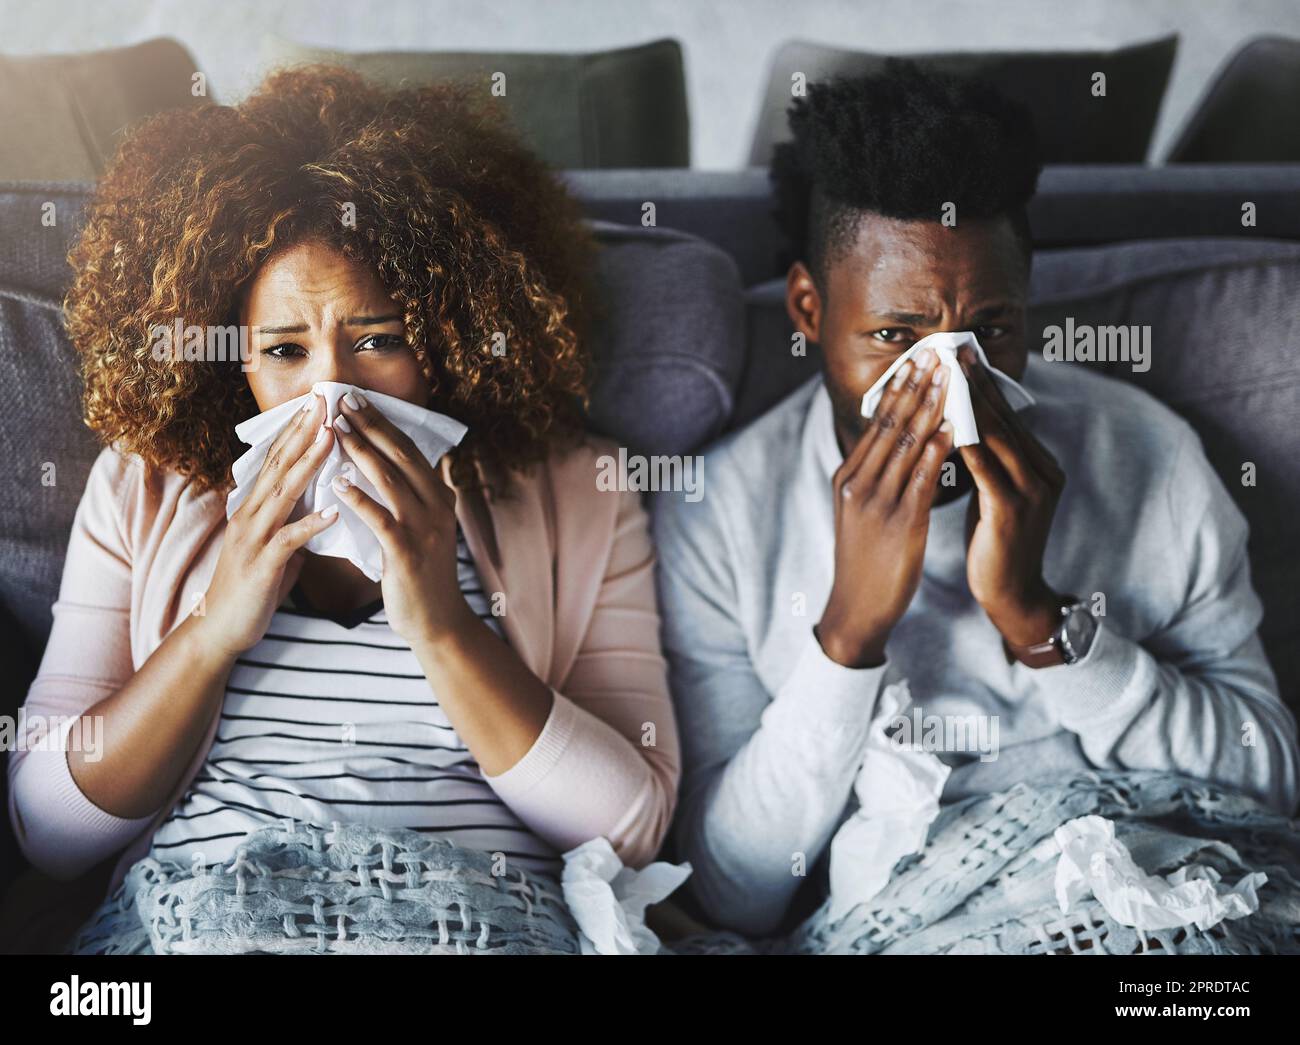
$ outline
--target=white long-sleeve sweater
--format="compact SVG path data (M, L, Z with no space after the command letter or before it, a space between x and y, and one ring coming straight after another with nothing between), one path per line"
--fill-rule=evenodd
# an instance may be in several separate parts
M679 852L695 869L689 884L707 914L721 925L754 935L777 929L803 879L799 868L813 869L844 817L878 694L887 678L907 677L915 709L927 716L997 716L998 757L939 751L953 768L942 799L1006 788L1016 781L1082 767L1176 770L1244 790L1289 816L1300 794L1295 720L1282 702L1256 633L1262 609L1249 581L1246 522L1209 464L1192 427L1140 390L1074 366L1031 358L1025 381L1039 402L1023 416L1068 474L1044 560L1047 583L1106 607L1092 649L1078 664L1036 670L1007 663L998 634L968 590L963 522L971 494L933 508L920 590L887 644L887 665L862 671L845 668L826 658L812 632L832 587L834 541L831 477L841 461L824 384L816 378L751 426L706 450L708 483L700 500L660 494L655 507L661 610L685 761L677 833Z

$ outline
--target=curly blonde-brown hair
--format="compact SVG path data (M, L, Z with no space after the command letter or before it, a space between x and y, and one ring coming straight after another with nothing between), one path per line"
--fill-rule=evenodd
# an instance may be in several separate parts
M76 278L65 300L67 328L83 364L85 421L103 442L190 477L200 491L229 489L232 463L244 449L233 427L259 411L239 362L155 360L150 332L183 318L185 326L237 325L239 293L267 257L305 239L320 239L372 267L404 315L407 340L419 359L437 408L464 422L470 431L452 461L457 484L476 485L475 462L507 486L510 474L544 458L553 442L580 432L588 379L584 342L586 279L593 245L574 199L536 156L464 87L448 84L392 90L338 67L312 66L273 73L250 99L235 107L210 105L159 114L130 134L99 184L69 258Z

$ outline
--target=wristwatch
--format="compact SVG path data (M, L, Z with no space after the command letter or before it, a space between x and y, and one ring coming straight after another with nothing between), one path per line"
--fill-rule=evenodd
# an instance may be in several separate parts
M1031 668L1036 668L1075 663L1088 654L1096 634L1097 621L1086 604L1073 595L1064 596L1060 609L1061 621L1046 641L1025 646L1014 646L1007 643L1008 653L1021 663Z

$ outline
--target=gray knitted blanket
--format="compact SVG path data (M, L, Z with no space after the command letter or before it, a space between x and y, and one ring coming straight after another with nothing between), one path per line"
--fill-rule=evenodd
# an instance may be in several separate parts
M832 922L827 902L791 934L757 942L726 932L710 932L670 942L660 954L876 953L1300 953L1300 838L1295 822L1270 812L1245 795L1176 774L1157 772L1085 772L1056 783L1022 783L1002 793L972 797L941 809L922 852L900 860L881 893ZM338 823L327 829L288 823L251 833L230 864L201 871L146 858L133 865L122 884L84 925L67 953L581 953L578 932L558 881L517 871L494 875L490 856L412 832ZM1146 932L1118 922L1091 895L1063 915L1053 887L1057 860L1043 849L1058 827L1084 815L1107 817L1143 872L1164 875L1192 862L1213 868L1227 886L1256 871L1265 874L1257 912L1200 929L1194 926Z
M1170 772L1083 772L1055 783L1023 782L1004 792L972 797L941 808L922 851L899 861L882 892L832 922L828 900L789 936L752 943L734 934L711 933L673 942L675 953L964 954L1253 954L1300 953L1300 838L1296 822L1273 813L1243 794ZM1043 850L1059 826L1085 815L1113 820L1117 839L1127 847L1139 868L1149 874L1168 875L1192 861L1213 868L1226 887L1257 871L1268 878L1258 890L1259 910L1244 917L1224 920L1204 930L1194 926L1144 931L1116 921L1092 895L1063 915L1055 890L1057 855Z
M565 906L559 881L518 871L495 875L491 856L412 831L378 829L360 824L335 824L328 829L287 821L250 833L230 863L194 873L188 866L145 858L133 864L119 887L85 924L65 951L74 954L186 954L307 953L466 954L579 953L578 929Z

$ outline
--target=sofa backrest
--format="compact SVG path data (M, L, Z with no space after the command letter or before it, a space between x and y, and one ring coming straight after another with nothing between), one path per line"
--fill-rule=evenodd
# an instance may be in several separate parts
M1060 248L1137 240L1198 237L1253 237L1300 241L1300 164L1192 165L1154 167L1119 165L1047 166L1028 209L1035 248ZM691 233L723 248L736 262L746 287L785 273L784 245L772 216L773 198L766 168L754 167L736 171L700 171L692 170L566 171L563 176L593 218L636 225L652 217L659 225Z

